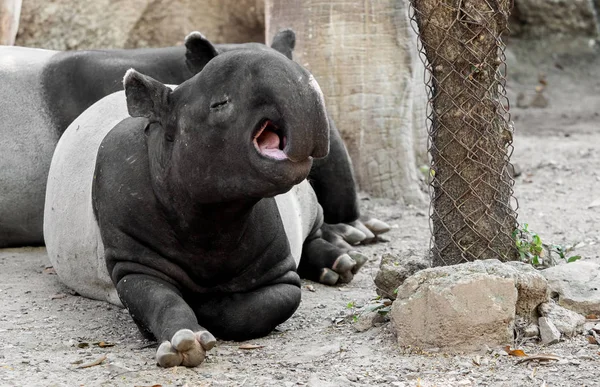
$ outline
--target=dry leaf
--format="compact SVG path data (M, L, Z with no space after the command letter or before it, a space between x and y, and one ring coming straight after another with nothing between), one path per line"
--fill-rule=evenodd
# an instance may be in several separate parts
M162 387L162 385L158 384L154 384L156 385L148 386L133 386L136 387Z
M66 298L67 296L66 294L62 293L58 293L54 295L51 298L51 300Z
M77 344L77 347L80 348L87 348L89 345L89 343L85 342L81 342Z
M103 363L106 359L107 357L108 356L104 355L103 356L92 362L81 365L76 368L80 368L79 369L87 368L99 365Z
M476 356L472 359L472 361L475 365L480 366L481 364L481 356L478 355Z
M259 349L264 347L263 345L251 344L243 344L239 346L239 349L248 350Z
M112 347L116 345L113 343L112 343L101 341L102 342L97 342L92 344L96 345L101 348Z
M595 337L591 335L589 335L588 337L587 335L588 342L591 344L598 344L598 343Z
M590 315L586 315L585 318L589 320L594 320L598 319L598 316L595 314L588 314Z
M516 364L537 360L538 361L557 361L561 359L558 356L550 354L541 354L539 355L535 355L527 356L517 361Z
M56 271L55 270L52 266L47 266L49 267L44 268L43 272L46 274L55 275L56 275Z
M312 292L316 292L316 290L313 285L306 285L305 288L310 291Z
M527 357L528 355L523 352L525 351L518 349L516 349L512 350L509 345L504 348L509 355L519 357Z

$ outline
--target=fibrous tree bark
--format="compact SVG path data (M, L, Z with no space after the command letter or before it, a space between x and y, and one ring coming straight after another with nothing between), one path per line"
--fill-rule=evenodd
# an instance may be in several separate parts
M281 28L291 28L296 32L297 40L293 58L311 71L319 83L325 95L327 107L342 134L349 151L360 188L375 196L397 199L409 204L424 203L424 196L420 188L418 166L426 163L425 90L423 79L423 68L416 51L415 36L407 16L408 2L388 0L356 2L339 0L326 1L266 0L265 11L266 36L268 40Z
M14 45L19 25L19 21L21 10L22 0L0 0L0 45Z
M504 261L517 259L512 233L516 226L516 214L511 206L513 180L509 173L512 133L504 107L505 97L504 83L499 67L504 61L501 35L506 29L511 0L451 0L442 2L430 0L412 0L421 40L428 63L431 76L431 152L433 176L432 218L434 243L432 250L433 266L450 265L472 260L496 258Z

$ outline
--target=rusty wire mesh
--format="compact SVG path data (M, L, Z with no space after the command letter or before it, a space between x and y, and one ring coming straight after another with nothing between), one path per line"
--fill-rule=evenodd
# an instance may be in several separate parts
M517 202L513 195L514 182L511 172L510 157L513 151L512 140L513 129L510 121L509 102L506 96L505 82L506 67L502 34L506 32L511 0L411 0L410 12L411 24L419 36L418 49L426 68L426 82L429 98L427 113L429 137L431 210L430 223L432 230L431 257L433 266L451 265L473 260L495 258L505 261L518 259L512 234L517 225L516 218Z

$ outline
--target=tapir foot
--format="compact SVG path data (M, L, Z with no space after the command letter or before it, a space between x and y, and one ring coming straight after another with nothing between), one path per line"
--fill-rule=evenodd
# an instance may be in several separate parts
M366 256L350 247L352 249L346 249L335 244L323 237L323 229L320 229L312 238L305 241L298 271L301 277L332 286L341 283L346 283L350 282L359 270L368 260Z
M204 360L206 356L206 352L213 348L217 341L212 334L207 331L194 332L188 329L181 329L174 334L170 341L164 341L159 347L156 354L156 359L158 364L163 367L172 367L182 365L188 367L194 367L200 365Z
M371 243L377 241L378 236L388 232L391 228L388 224L378 219L374 218L370 218L364 222L357 220L349 224L353 227L366 234L366 238L360 242L362 243Z
M319 282L331 286L342 283L347 283L351 282L354 276L367 261L369 259L364 255L357 251L351 251L338 257L330 268L323 268L319 277Z
M391 228L388 224L375 218L372 218L364 222L357 220L348 224L338 223L340 224L328 224L324 223L321 228L323 238L339 248L345 250L351 250L356 244L364 244L376 242L378 236L389 231Z

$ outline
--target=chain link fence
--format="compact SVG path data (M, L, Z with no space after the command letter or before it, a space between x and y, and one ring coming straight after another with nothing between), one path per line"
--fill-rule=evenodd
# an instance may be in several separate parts
M513 128L510 123L509 102L506 96L505 81L506 68L502 33L506 33L511 0L411 0L410 12L411 24L419 36L418 50L426 68L426 83L429 95L428 109L430 169L430 193L431 199L430 222L432 229L431 257L433 266L451 265L474 260L496 258L502 261L515 260L517 256L512 234L517 225L516 212L518 205L513 195L513 182L511 161Z

